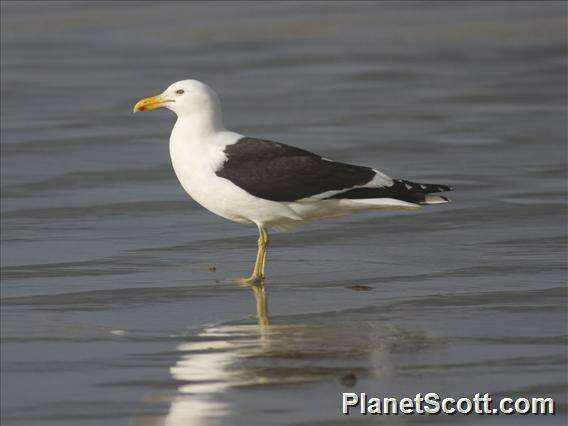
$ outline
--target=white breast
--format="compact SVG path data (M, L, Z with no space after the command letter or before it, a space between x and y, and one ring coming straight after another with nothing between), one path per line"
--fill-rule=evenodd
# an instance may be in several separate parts
M207 209L216 214L227 219L241 223L276 224L281 222L296 221L301 219L292 210L283 203L274 202L255 197L235 185L227 179L217 176L215 172L223 165L227 158L224 150L226 146L239 140L242 136L236 133L225 131L198 138L188 138L187 133L179 134L174 127L170 140L170 154L174 170L183 188L194 200Z

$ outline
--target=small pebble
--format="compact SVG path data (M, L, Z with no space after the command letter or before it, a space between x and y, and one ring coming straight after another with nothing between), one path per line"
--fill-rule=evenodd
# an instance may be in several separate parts
M371 291L372 289L372 287L363 285L354 285L352 286L346 287L355 291Z
M355 373L351 372L344 374L339 380L341 384L349 387L353 387L357 382L357 377Z

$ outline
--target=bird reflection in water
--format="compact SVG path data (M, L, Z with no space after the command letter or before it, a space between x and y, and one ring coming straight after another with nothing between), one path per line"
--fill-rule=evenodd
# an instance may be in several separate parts
M256 313L258 324L240 324L209 327L199 334L199 341L184 343L176 348L184 354L170 370L174 379L182 383L178 388L179 395L172 402L164 424L168 426L179 426L204 425L216 423L215 419L231 414L230 407L223 396L230 386L262 383L262 377L251 378L239 377L239 372L229 368L241 359L253 356L268 350L269 340L267 302L266 291L263 282L251 285L241 285L251 289L256 301Z
M335 383L336 389L350 391L361 378L370 386L373 382L379 390L397 369L421 372L420 367L404 361L444 344L437 337L429 335L428 331L417 324L399 324L386 317L388 307L371 305L364 308L285 316L280 316L277 321L269 321L266 289L261 283L245 289L252 291L256 304L256 321L244 321L207 328L190 342L180 345L181 357L171 369L171 374L179 383L179 396L172 401L165 424L170 426L218 424L237 415L246 424L245 417L258 415L283 416L305 407L305 397L282 391L281 384L298 385L305 383ZM248 399L249 391L258 391L261 386L262 392L255 392L255 399ZM286 398L287 410L282 410L282 398ZM321 401L327 400L320 394ZM394 306L392 313L399 307Z

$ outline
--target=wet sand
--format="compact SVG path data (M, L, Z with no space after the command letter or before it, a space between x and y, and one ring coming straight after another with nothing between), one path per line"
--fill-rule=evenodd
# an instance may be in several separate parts
M6 425L240 425L433 424L534 425L535 418L524 416L456 416L376 418L355 415L339 417L341 391L400 397L433 391L445 396L463 396L478 392L501 396L552 396L557 400L558 415L538 418L538 424L565 425L567 389L566 156L566 5L561 3L285 3L281 4L80 3L2 3L2 109L1 113L2 243L2 422ZM371 213L311 224L287 233L273 233L265 289L241 288L231 280L249 274L256 251L256 229L224 221L199 207L184 194L171 169L167 143L174 116L162 111L132 117L131 105L140 98L157 93L173 81L191 77L205 81L221 93L227 126L244 134L278 140L312 150L330 158L377 167L392 176L454 185L453 203L410 212Z

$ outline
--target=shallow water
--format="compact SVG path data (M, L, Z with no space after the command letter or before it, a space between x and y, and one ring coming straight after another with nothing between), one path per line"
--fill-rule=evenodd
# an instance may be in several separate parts
M2 422L6 425L193 425L368 424L376 419L354 415L339 417L341 391L393 396L430 392L453 396L490 392L493 396L553 396L560 410L555 417L538 417L538 424L566 424L566 281L566 6L562 3L239 3L2 3L2 9ZM184 194L170 167L167 141L174 118L165 111L133 116L130 109L137 99L157 93L172 82L190 76L207 82L222 95L227 126L244 134L292 143L336 159L374 166L395 177L454 185L453 203L412 212L374 213L312 224L272 238L265 294L233 284L230 279L248 274L256 251L256 229L227 222L200 208ZM411 417L377 419L393 424L535 424L535 418L520 416ZM257 324L257 305L268 316Z

